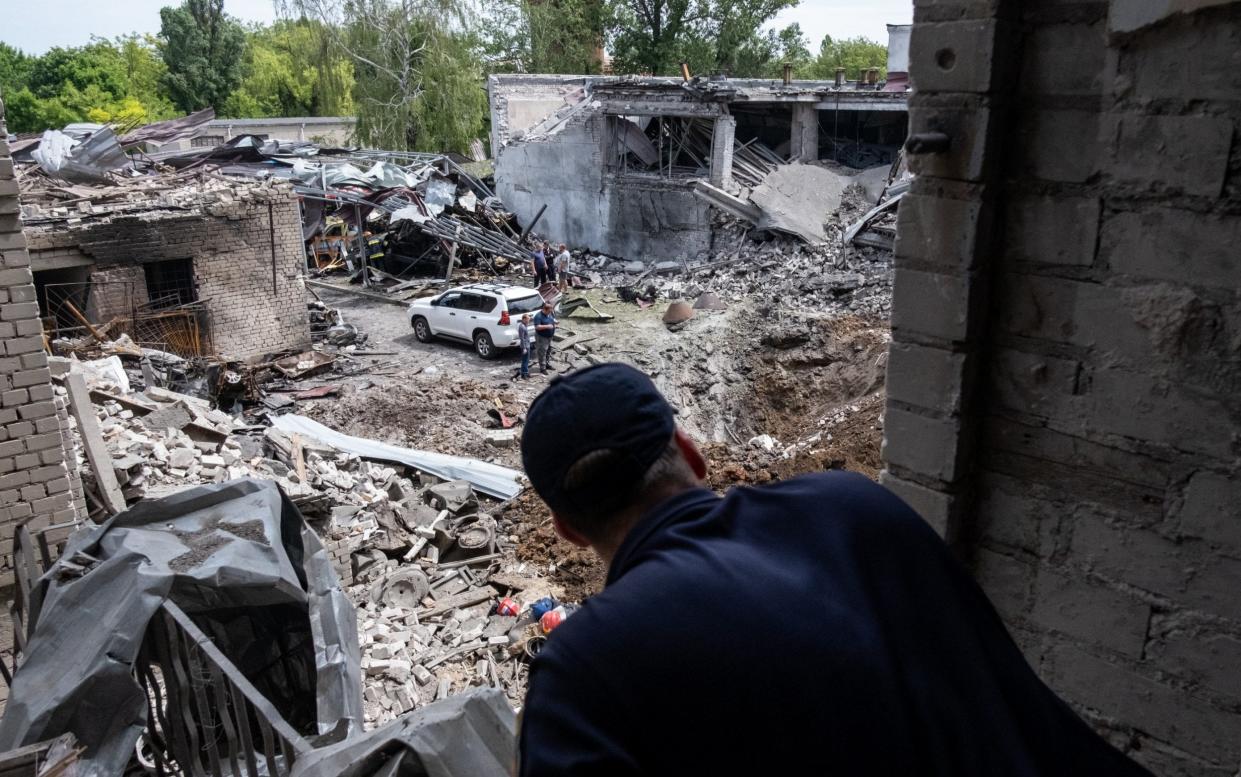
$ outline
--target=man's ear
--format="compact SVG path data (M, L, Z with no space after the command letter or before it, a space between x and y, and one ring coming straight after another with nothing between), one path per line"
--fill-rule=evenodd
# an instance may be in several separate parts
M579 547L589 547L591 543L581 534L565 523L554 511L552 514L553 525L556 532L563 539Z
M699 480L705 480L707 472L707 464L705 458L691 438L681 429L677 428L675 432L674 439L684 458Z

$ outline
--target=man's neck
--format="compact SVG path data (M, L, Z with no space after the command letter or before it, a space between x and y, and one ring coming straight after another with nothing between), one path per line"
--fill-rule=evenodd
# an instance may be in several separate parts
M641 520L666 501L695 488L686 486L675 486L660 490L619 516L614 523L615 529L607 537L592 541L591 548L609 570L620 548L632 530Z

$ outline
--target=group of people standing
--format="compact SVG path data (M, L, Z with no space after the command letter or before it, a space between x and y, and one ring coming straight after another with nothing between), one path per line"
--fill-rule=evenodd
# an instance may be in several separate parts
M552 343L558 321L554 314L552 305L545 301L541 309L533 318L528 314L523 315L518 326L518 335L522 360L518 378L529 379L531 342L533 338L538 365L541 373L546 375L550 366ZM530 338L530 326L532 322L534 327L534 337Z
M531 254L531 260L536 278L536 285L540 287L546 283L558 284L559 290L563 293L567 290L569 266L571 256L565 244L559 244L559 251L549 263L548 256L551 247L547 242L536 245L535 249Z

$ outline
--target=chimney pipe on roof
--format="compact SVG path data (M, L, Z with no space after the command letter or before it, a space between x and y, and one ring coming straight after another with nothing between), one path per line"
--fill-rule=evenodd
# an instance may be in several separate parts
M838 88L844 86L845 80L845 68L841 67L837 67L835 71L835 86Z
M786 62L783 66L783 83L786 87L791 84L792 76L792 65Z
M871 67L867 72L867 83L870 85L876 85L878 81L878 68Z
M690 71L687 62L681 62L680 65L682 77L684 82L688 83L691 79Z

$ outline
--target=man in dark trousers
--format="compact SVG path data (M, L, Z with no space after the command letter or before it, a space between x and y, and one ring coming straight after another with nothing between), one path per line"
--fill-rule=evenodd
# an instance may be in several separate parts
M900 499L861 475L839 472L808 475L762 488L736 487L722 498L703 487L707 461L675 423L673 411L646 376L625 365L603 364L554 380L530 407L523 434L522 457L530 482L549 507L557 531L572 543L593 548L608 566L606 587L554 631L532 666L520 737L520 774L536 777L567 775L988 775L1148 775L1098 736L1041 682L1026 662L983 593L931 528Z
M553 340L558 322L553 312L552 304L545 302L539 313L535 314L533 321L536 335L536 355L541 374L547 374L549 369Z

